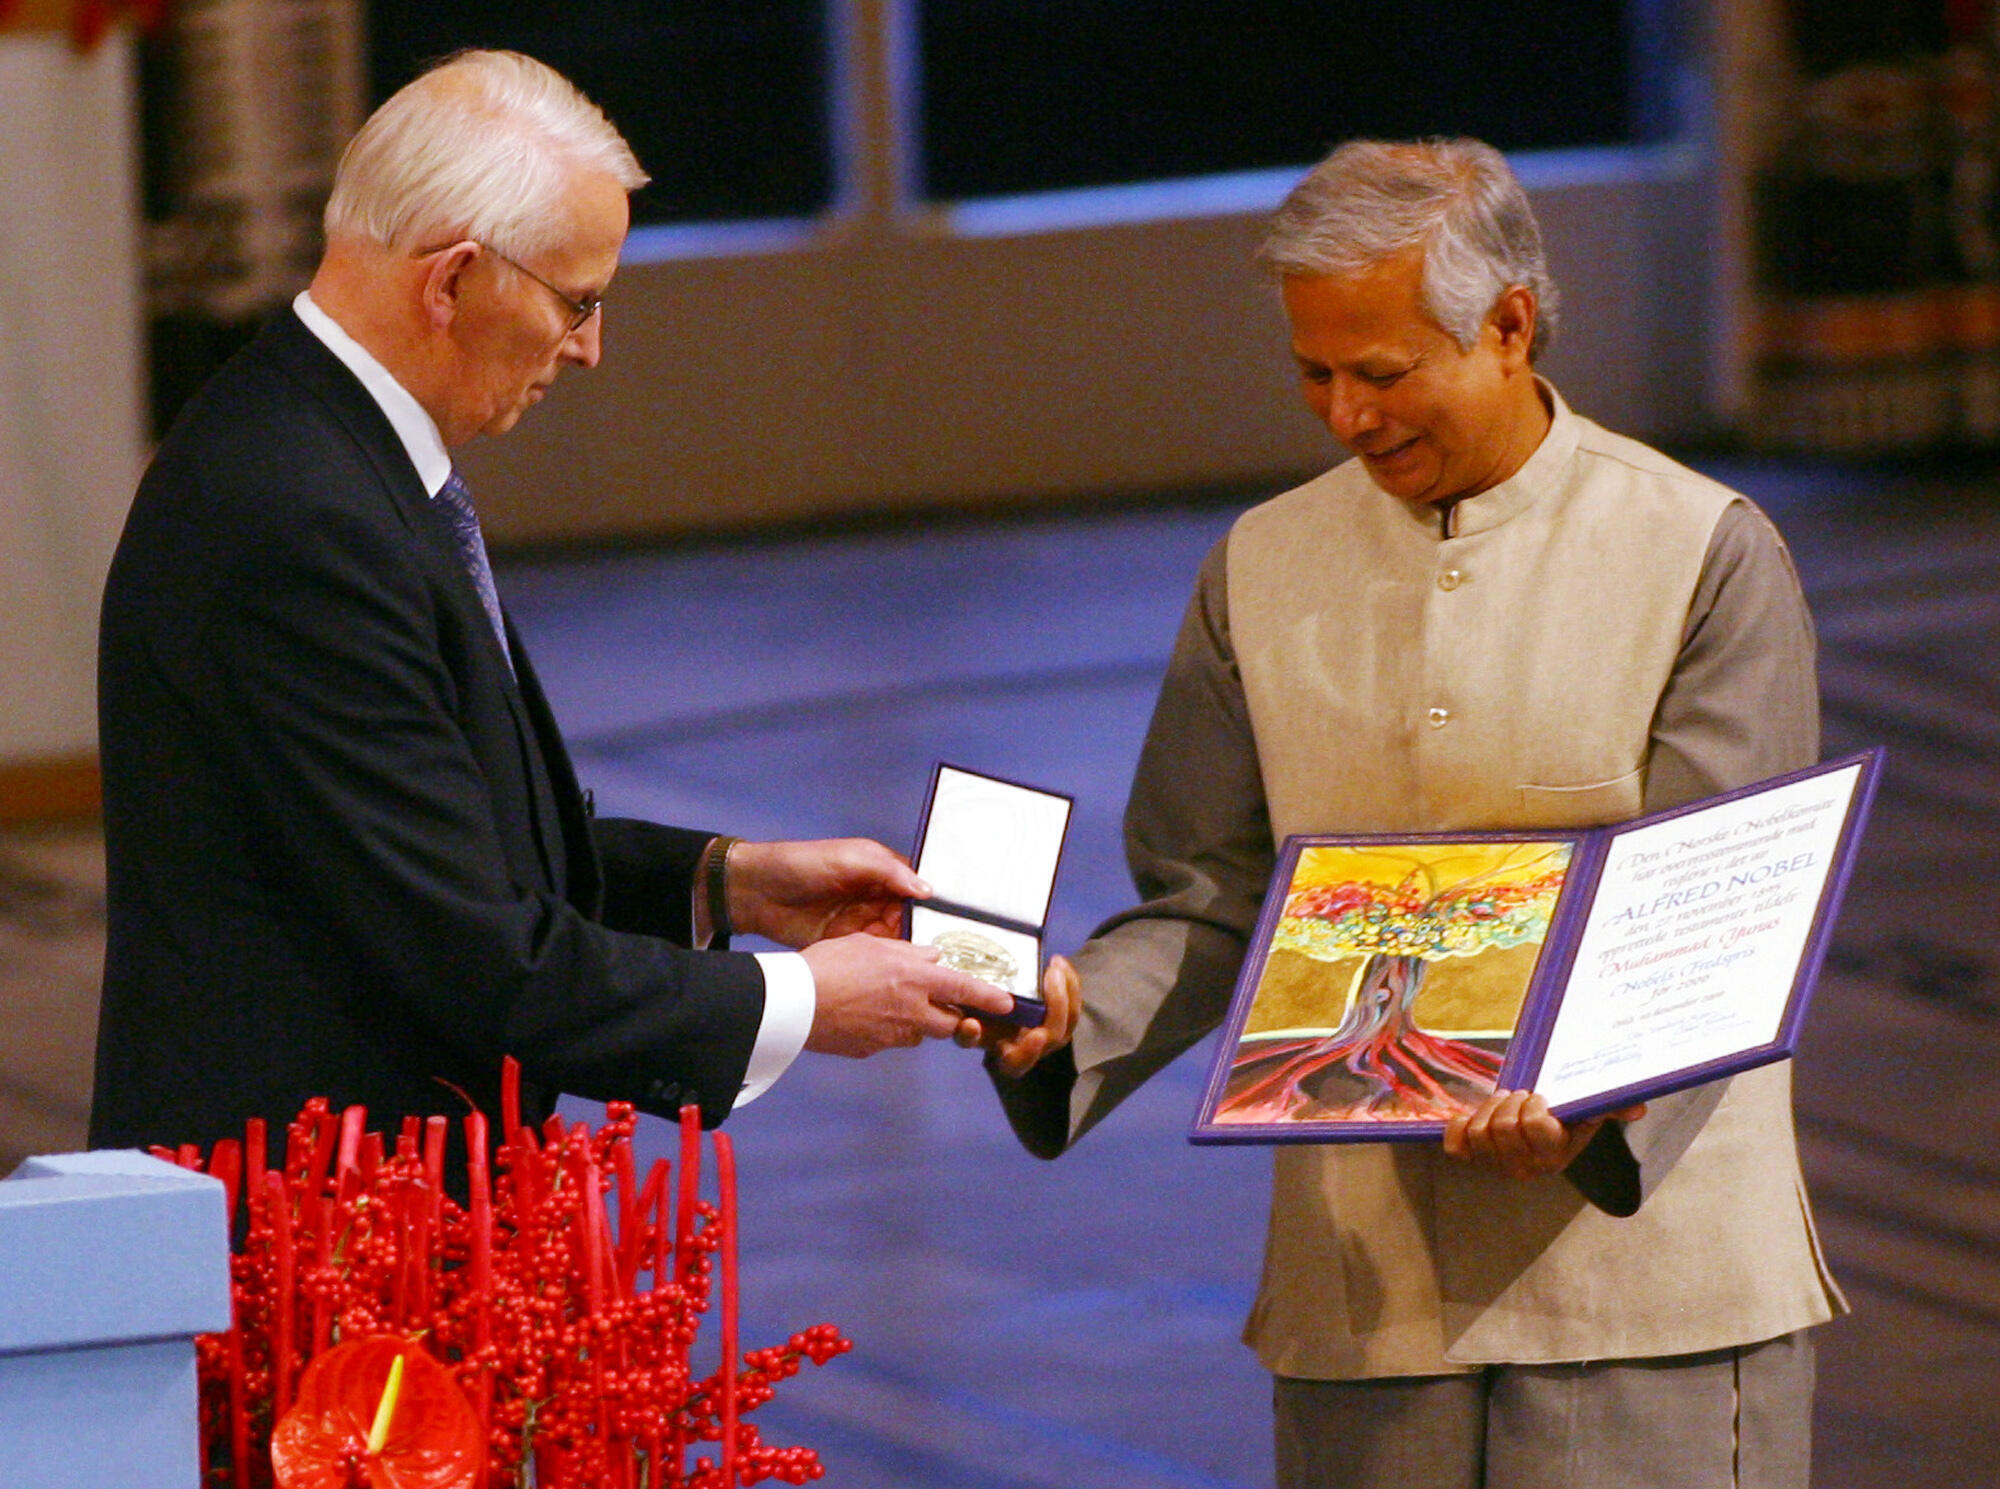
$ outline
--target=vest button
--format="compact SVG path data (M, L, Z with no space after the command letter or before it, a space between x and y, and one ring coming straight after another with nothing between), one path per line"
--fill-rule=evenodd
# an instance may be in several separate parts
M1442 728L1451 716L1447 708L1434 706L1428 710L1428 721L1433 728Z
M1451 568L1442 571L1438 577L1438 584L1441 589L1451 591L1459 587L1464 578L1462 571L1456 568Z

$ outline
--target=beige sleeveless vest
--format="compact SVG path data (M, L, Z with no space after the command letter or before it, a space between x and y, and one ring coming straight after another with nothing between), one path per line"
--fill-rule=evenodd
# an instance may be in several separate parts
M1598 825L1640 812L1652 714L1669 679L1713 527L1734 493L1570 412L1556 398L1551 432L1513 479L1458 505L1453 537L1440 539L1438 516L1382 494L1355 460L1244 515L1228 539L1229 627L1257 744L1274 838L1311 831L1435 830ZM1450 1161L1431 1144L1280 1147L1263 1284L1245 1336L1273 1372L1316 1379L1438 1373L1486 1362L1535 1362L1683 1354L1768 1338L1830 1317L1837 1300L1813 1240L1790 1127L1788 1066L1739 1076L1700 1136L1636 1216L1619 1220L1594 1209L1560 1175L1522 1184Z

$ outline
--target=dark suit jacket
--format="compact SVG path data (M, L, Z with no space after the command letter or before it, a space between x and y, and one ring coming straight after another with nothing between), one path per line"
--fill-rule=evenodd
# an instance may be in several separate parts
M280 1131L310 1095L369 1106L372 1127L412 1114L463 1113L466 1096L496 1118L500 1059L514 1053L527 1071L526 1116L538 1119L560 1089L667 1113L694 1099L712 1124L731 1109L763 1014L763 976L747 954L685 951L691 875L707 834L591 817L519 636L511 674L474 587L392 427L354 376L287 310L203 389L171 431L141 484L108 580L100 642L100 722L109 874L109 942L97 1056L92 1146L211 1143L258 1114Z

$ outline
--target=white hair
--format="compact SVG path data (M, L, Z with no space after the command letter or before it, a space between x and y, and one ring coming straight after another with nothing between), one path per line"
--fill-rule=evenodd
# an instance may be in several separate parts
M558 246L565 229L561 200L576 171L602 172L631 192L649 180L625 141L599 108L561 75L539 62L515 52L473 50L448 58L400 89L370 117L343 152L324 218L326 233L359 236L385 247L411 250L472 238L514 258L529 258Z
M1422 292L1425 311L1465 350L1470 351L1500 296L1517 284L1532 290L1539 305L1530 356L1539 356L1555 330L1559 295L1547 267L1539 229L1525 193L1500 152L1479 140L1459 138L1406 143L1359 140L1340 145L1291 191L1277 211L1259 253L1260 262L1279 275L1350 277L1417 248L1423 252Z

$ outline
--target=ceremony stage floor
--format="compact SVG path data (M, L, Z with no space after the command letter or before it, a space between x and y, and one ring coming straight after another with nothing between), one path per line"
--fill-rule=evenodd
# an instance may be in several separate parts
M805 1056L769 1095L730 1118L743 1175L746 1344L831 1319L855 1338L855 1352L786 1386L760 1417L767 1438L821 1448L832 1484L865 1489L1248 1489L1271 1482L1268 1380L1236 1339L1258 1268L1270 1158L1259 1149L1193 1149L1185 1139L1209 1047L1170 1068L1058 1163L1029 1159L1011 1139L973 1056L939 1045L859 1063ZM1117 821L1152 697L1196 565L1241 504L1213 502L920 523L636 551L501 557L500 586L535 655L600 809L761 836L868 834L907 850L934 759L1075 793L1076 819L1055 899L1050 948L1067 951L1128 896ZM1990 465L1884 470L1734 461L1703 465L1763 501L1791 539L1820 626L1828 753L1885 743L1891 765L1796 1071L1804 1158L1829 1255L1856 1312L1819 1332L1818 1486L2000 1483L2000 1438L1988 1425L2000 1368L2000 478ZM88 834L0 839L0 1075L0 1149L75 1121L62 1078L88 1050L98 863ZM42 1060L38 1086L8 1067Z

